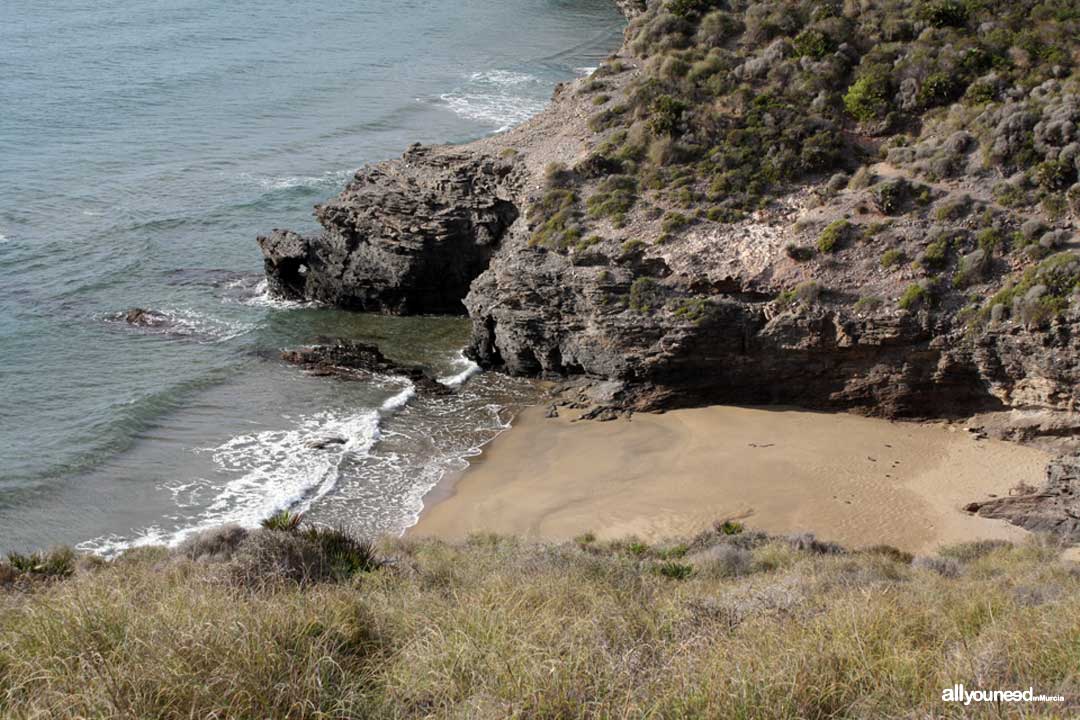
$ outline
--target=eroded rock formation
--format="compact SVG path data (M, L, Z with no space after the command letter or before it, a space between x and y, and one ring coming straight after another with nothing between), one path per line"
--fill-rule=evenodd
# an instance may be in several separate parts
M1041 489L1026 488L1013 495L970 504L964 509L981 517L1003 519L1034 532L1046 532L1054 534L1069 542L1080 542L1080 454L1056 458L1050 462L1046 470L1046 483Z
M349 378L366 372L405 378L411 381L419 392L436 395L450 394L451 389L428 374L423 368L402 364L386 358L376 345L346 341L340 339L329 343L283 351L281 357L287 363L299 366L314 374L339 376Z

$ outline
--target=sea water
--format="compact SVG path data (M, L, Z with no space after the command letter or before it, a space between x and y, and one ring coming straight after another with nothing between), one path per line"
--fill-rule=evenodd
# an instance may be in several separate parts
M481 372L461 356L469 325L461 318L390 318L280 302L267 296L255 236L277 227L314 231L311 206L337 193L359 165L395 156L412 142L462 142L518 124L543 108L556 84L586 72L619 43L623 22L608 0L356 0L333 3L218 0L4 0L0 5L0 551L67 543L106 553L138 543L176 542L197 529L231 521L251 525L280 508L308 511L313 518L373 534L401 532L415 520L425 493L506 425L507 409L534 397L529 383ZM280 362L278 351L324 337L344 337L376 343L394 359L425 364L459 389L452 397L418 397L407 382L389 377L358 381L311 377ZM147 307L170 318L166 328L135 328L115 318L130 307ZM312 439L331 435L347 441L321 450L308 447Z

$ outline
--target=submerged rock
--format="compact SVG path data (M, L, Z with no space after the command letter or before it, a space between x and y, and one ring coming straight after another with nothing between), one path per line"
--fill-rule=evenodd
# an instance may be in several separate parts
M414 385L417 392L433 395L449 395L453 390L428 374L423 368L398 363L385 357L377 346L365 343L340 340L330 343L283 351L280 356L285 362L302 367L313 374L354 377L359 373L373 373L408 378ZM329 439L328 444L334 441Z
M137 307L127 310L119 316L126 323L137 327L158 328L165 328L174 322L169 316L157 311Z

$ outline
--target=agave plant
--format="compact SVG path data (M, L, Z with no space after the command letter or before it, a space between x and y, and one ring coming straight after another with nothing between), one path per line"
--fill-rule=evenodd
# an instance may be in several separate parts
M301 512L294 513L286 509L282 509L262 521L261 526L266 529L270 530L292 532L297 530L303 520L304 514Z

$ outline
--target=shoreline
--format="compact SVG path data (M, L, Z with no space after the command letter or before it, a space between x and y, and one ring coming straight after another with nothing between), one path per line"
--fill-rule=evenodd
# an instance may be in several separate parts
M404 535L458 540L476 532L494 532L544 540L566 540L589 531L601 539L634 536L651 541L697 532L727 518L770 533L811 532L821 538L853 547L885 543L912 552L924 552L944 544L989 538L1020 541L1030 533L1005 521L974 517L959 509L967 502L1005 495L1019 483L1039 484L1051 452L1000 440L978 439L953 423L889 421L844 413L824 413L785 407L714 406L634 416L609 422L573 422L579 411L546 419L544 405L536 405L515 414L508 428L486 444L465 470L446 477L425 495L419 519Z

